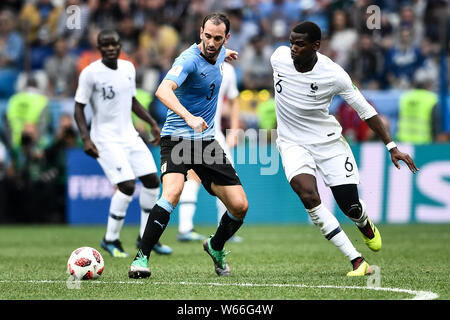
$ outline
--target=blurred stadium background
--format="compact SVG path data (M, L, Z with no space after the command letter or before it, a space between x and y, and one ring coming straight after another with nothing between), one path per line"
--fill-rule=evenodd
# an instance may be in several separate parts
M96 162L84 154L73 120L74 95L79 71L99 57L95 45L97 32L103 28L116 28L122 39L122 58L131 60L136 65L139 98L161 126L164 122L166 109L152 94L178 54L198 39L201 20L210 11L225 11L231 19L231 37L227 47L239 51L241 57L235 62L240 92L240 125L244 133L234 151L235 158L244 153L246 161L238 161L236 167L249 198L250 208L246 222L251 223L308 223L307 213L287 183L273 139L266 141L251 134L252 130L277 128L274 112L272 72L268 58L277 46L286 44L291 26L301 20L313 20L324 30L321 51L345 68L356 85L384 118L392 134L403 150L410 153L421 170L414 176L404 167L399 171L392 165L384 146L339 97L334 98L330 110L340 121L354 151L361 173L360 192L368 205L373 221L387 223L450 223L450 130L449 59L450 18L448 1L430 0L403 1L371 0L338 1L328 0L242 0L178 0L37 0L33 1L5 0L0 3L0 224L25 223L104 224L108 215L109 199L113 190ZM430 131L430 136L399 135L398 124L405 119L400 111L404 96L419 89L423 90L413 104L422 119L421 130ZM215 201L201 190L195 224L216 224ZM335 206L332 195L321 185L322 200L343 221L347 221ZM136 198L129 208L126 224L139 223L138 203ZM224 129L229 127L229 115L226 108L222 120ZM374 28L367 24L368 18L379 18L379 25ZM380 14L376 17L366 8L376 4ZM159 164L159 147L150 146L155 159ZM144 136L149 129L136 123Z

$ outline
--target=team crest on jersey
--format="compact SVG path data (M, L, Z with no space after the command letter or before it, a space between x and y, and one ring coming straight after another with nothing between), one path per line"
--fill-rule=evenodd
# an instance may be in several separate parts
M310 97L316 98L314 97L316 97L316 93L318 89L317 83L315 82L310 84L310 91L308 95Z
M223 63L221 63L220 66L220 72L223 77Z

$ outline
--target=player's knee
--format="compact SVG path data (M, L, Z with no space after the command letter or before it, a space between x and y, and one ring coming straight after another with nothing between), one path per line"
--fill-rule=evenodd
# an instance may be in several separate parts
M135 182L132 180L128 181L122 182L118 184L118 189L123 193L130 196L133 195L135 188Z
M362 212L362 208L359 202L358 203L350 205L349 209L346 211L346 215L350 218L355 219L359 219L361 216Z
M157 188L160 186L160 182L158 177L156 173L154 173L141 177L140 178L140 179L145 188L147 188L152 189Z
M229 208L227 208L230 213L235 217L239 219L244 219L248 210L249 206L248 201L245 197L243 197L239 199L235 199L230 205Z

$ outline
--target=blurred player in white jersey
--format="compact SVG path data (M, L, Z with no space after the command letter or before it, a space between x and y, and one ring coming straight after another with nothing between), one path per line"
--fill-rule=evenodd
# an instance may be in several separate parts
M125 215L135 189L135 178L139 178L143 184L139 197L139 201L141 208L141 220L140 233L137 241L139 242L144 230L150 211L157 201L160 191L160 185L156 167L152 154L132 124L132 110L139 117L151 125L151 132L154 138L153 143L157 144L160 139L160 129L155 121L136 99L135 69L132 63L124 60L118 59L121 47L120 38L117 32L112 30L104 30L99 33L97 41L102 58L92 63L81 72L75 98L75 109L74 116L84 144L84 152L97 160L110 182L118 187L111 199L106 233L100 245L114 257L128 257L122 246L120 239L120 232L124 222ZM84 112L84 108L89 102L93 113L91 129L89 133ZM153 249L160 254L171 254L172 248L160 244Z
M226 154L231 163L233 163L230 151L238 142L237 131L239 127L239 103L238 99L239 93L237 86L236 74L234 68L230 63L226 62L223 67L223 78L219 93L216 113L215 118L215 138ZM195 212L199 189L201 184L200 180L193 170L189 170L187 178L179 202L179 217L178 234L177 239L183 242L204 240L206 237L194 231L193 219ZM230 109L230 129L226 138L223 134L221 124L224 103L227 103ZM227 211L225 206L219 198L216 199L218 222L220 222L222 215ZM244 240L240 237L235 235L228 241L233 242L240 242Z
M276 49L271 58L274 80L276 111L278 127L277 147L281 155L286 176L292 188L300 198L313 223L317 226L324 237L335 245L352 263L353 270L347 273L347 276L362 276L371 272L371 267L354 247L334 216L322 203L318 192L315 174L319 171L326 185L331 188L334 197L342 212L354 221L368 247L374 251L380 251L382 244L380 232L369 218L364 202L359 198L357 186L359 182L358 168L350 147L341 134L342 128L335 118L329 114L329 108L333 95L338 94L343 98L356 110L358 114L381 139L390 153L392 161L399 170L400 159L406 163L411 172L415 173L418 169L409 155L399 151L374 108L368 103L352 82L349 76L342 68L327 57L319 53L321 37L321 30L316 24L306 21L295 26L290 33L290 47L282 46Z

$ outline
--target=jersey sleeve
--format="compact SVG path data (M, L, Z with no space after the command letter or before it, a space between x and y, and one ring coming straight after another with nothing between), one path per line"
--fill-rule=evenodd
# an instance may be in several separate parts
M133 64L130 61L130 70L132 82L131 92L133 97L135 97L137 93L136 86L136 70Z
M84 104L88 104L92 94L93 90L93 84L92 73L88 71L90 70L86 68L84 68L79 77L78 87L77 88L74 100L79 103Z
M185 81L189 74L195 70L195 64L194 59L188 59L187 57L181 56L177 58L171 68L166 75L164 79L170 80L174 81L177 85L179 88L184 81Z
M233 99L239 96L239 91L237 87L236 73L235 72L234 68L230 65L227 69L228 75L228 79L229 83L227 87L227 91L225 94L228 99Z
M352 82L350 77L347 72L345 72L340 66L335 74L336 78L336 84L335 88L338 90L335 93L341 96L358 114L361 119L364 120L368 119L378 114L374 107L370 105L358 89Z

